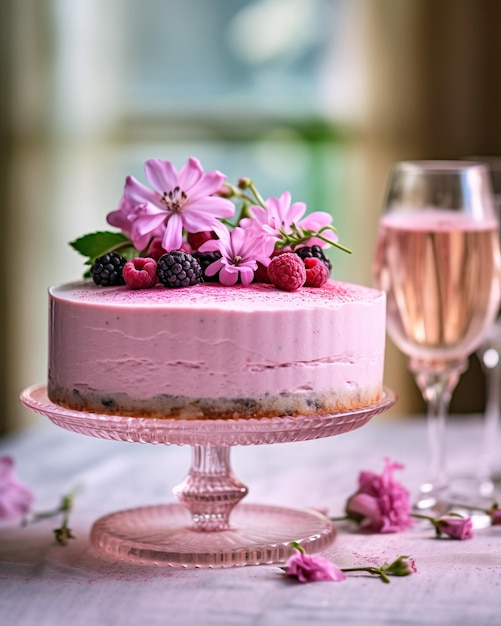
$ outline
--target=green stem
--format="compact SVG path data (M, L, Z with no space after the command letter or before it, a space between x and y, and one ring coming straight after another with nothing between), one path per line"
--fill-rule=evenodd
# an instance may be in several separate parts
M264 200L257 190L253 182L252 181L249 183L249 187L254 195L258 203L262 208L266 208Z
M433 523L435 518L426 515L415 513L411 513L411 517L413 517L417 519L421 519L429 521Z
M252 182L250 182L248 186L252 193L254 197L242 192L239 188L229 183L225 183L231 190L233 195L239 198L248 202L253 205L257 203L263 208L266 208L264 201Z
M375 575L380 576L383 582L387 583L391 582L389 578L381 568L372 567L371 565L367 567L360 567L340 568L342 572L366 572Z

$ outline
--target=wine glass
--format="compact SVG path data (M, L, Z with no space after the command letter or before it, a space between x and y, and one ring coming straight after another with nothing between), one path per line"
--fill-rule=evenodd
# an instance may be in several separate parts
M409 358L409 366L428 406L428 479L421 485L416 507L423 510L437 507L451 498L450 483L446 469L445 448L446 422L451 396L463 371L467 368L468 356L477 349L498 312L501 289L501 261L497 220L488 170L485 165L473 162L447 161L415 161L397 163L391 170L382 214L380 218L373 270L375 285L387 293L387 330L393 341Z
M487 498L491 497L501 481L501 333L501 310L494 323L489 329L482 343L476 352L485 374L486 380L486 398L483 439L483 452L482 463L478 469L479 489L480 495ZM494 194L496 211L499 219L501 218L501 157L491 156L475 156L468 159L484 163L488 167Z

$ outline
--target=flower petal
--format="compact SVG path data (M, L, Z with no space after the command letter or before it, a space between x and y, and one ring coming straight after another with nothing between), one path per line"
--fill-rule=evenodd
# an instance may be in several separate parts
M237 269L233 266L223 265L219 275L219 279L222 284L226 286L231 286L235 285L238 279L239 273Z
M199 160L194 157L190 157L180 170L178 176L178 183L181 189L183 190L191 197L194 191L193 187L204 177L204 171Z
M160 198L157 192L154 191L145 186L132 176L127 176L125 185L124 194L127 201L134 205L146 203L150 203L161 208Z
M297 225L303 229L317 231L322 228L331 224L333 218L329 213L318 211L305 216ZM337 236L333 231L329 231L328 238L332 239L337 241Z
M167 221L166 228L162 242L162 247L168 251L180 249L183 242L182 235L183 225L181 217L178 213L175 213L170 215Z
M257 263L255 263L255 268L253 269L247 265L241 265L238 267L240 276L241 283L244 285L249 285L254 278L254 272L257 267Z
M161 196L164 192L173 190L179 184L179 176L173 164L168 161L157 159L150 159L145 162L144 166L146 178L152 186Z

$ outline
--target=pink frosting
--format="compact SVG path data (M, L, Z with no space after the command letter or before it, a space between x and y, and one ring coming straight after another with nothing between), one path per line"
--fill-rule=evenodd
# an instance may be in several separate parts
M322 288L304 288L292 293L281 291L270 285L258 284L229 287L211 284L172 290L162 288L133 291L126 287L104 288L85 282L50 288L49 388L101 390L130 393L139 398L168 394L210 398L247 396L266 393L277 394L300 390L326 390L339 387L349 393L360 385L380 390L382 384L385 337L385 295L380 291L352 284L330 281Z

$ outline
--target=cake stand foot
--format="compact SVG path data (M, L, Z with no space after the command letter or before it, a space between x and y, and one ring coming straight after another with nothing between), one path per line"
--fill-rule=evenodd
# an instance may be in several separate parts
M233 511L231 529L205 532L194 529L191 524L190 512L183 505L175 503L127 510L110 514L96 521L91 532L91 542L94 548L106 556L133 563L184 568L219 568L235 566L283 563L293 551L290 542L295 540L308 554L321 551L331 544L335 537L335 530L331 520L316 511L290 509L273 506L239 504Z
M183 567L226 567L240 565L284 562L293 550L289 544L294 540L310 553L321 550L332 542L335 534L333 525L327 517L314 511L297 510L271 506L237 504L249 491L233 474L230 464L230 446L206 446L194 445L192 449L192 465L184 481L173 490L180 503L145 507L111 514L97 521L91 530L91 544L100 551L113 557L137 563Z

